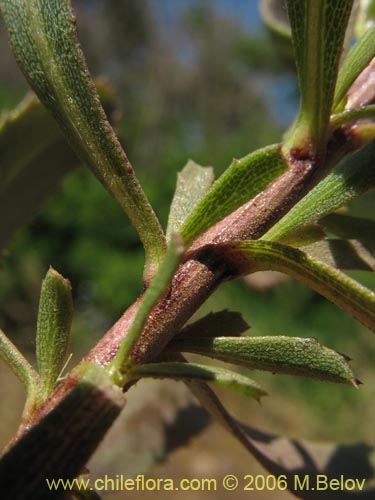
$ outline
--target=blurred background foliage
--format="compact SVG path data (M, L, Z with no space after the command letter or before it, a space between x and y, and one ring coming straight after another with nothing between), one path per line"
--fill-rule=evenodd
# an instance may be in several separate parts
M164 227L178 172L190 157L202 165L213 165L217 177L230 162L261 146L280 141L282 133L294 117L298 106L298 92L290 48L276 42L262 25L256 0L74 0L79 35L92 75L103 77L114 88L117 109L112 115L121 141ZM83 167L66 177L59 188L16 236L0 263L0 325L32 359L40 283L50 264L72 281L75 305L72 345L73 362L78 360L133 301L142 290L143 253L137 235L120 209L90 172ZM352 365L357 375L365 384L360 390L270 374L253 374L272 395L261 407L249 406L236 396L229 396L230 405L246 420L263 428L299 437L340 440L373 439L374 403L374 378L369 335L365 328L303 285L273 274L261 274L250 280L226 284L214 294L200 313L227 308L241 311L251 326L250 335L284 334L316 337L322 342L354 358ZM14 62L1 25L0 34L0 110L11 109L23 97L27 87ZM5 382L1 387L3 430L0 437L4 443L16 426L15 414L22 405L13 399L20 392L13 377L1 366ZM370 194L354 206L353 210L367 216L374 210L374 195ZM373 287L375 281L357 272L357 277ZM239 447L226 438L223 443L230 442L236 454Z

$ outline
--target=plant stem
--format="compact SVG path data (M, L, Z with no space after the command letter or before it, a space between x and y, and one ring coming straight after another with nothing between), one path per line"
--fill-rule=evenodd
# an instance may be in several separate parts
M145 324L142 333L132 349L130 358L137 364L147 363L158 357L166 345L222 282L232 277L230 271L224 261L210 251L214 244L233 240L256 239L260 237L301 199L321 178L326 171L344 154L342 142L333 143L326 162L323 168L311 162L289 159L289 169L268 186L264 191L217 224L196 241L185 255L186 261L178 270L171 282L170 292L159 300ZM102 366L108 365L115 357L128 331L142 301L141 296L122 316L87 355L81 362L93 362ZM58 387L43 407L38 410L31 424L35 422L58 403L74 387L74 369ZM345 141L345 154L349 148L353 150L357 147L355 137L347 137Z

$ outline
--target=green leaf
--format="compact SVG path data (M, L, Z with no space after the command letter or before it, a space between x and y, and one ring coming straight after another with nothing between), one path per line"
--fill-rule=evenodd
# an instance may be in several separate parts
M171 205L166 233L167 241L170 241L172 233L179 233L182 226L187 218L203 198L211 186L214 180L214 175L212 167L202 167L190 159L183 170L177 174L177 183L175 193Z
M156 270L165 250L165 239L159 223L141 187L129 162L105 115L89 73L77 39L75 23L68 0L1 0L0 4L15 56L28 81L44 105L52 112L78 156L86 163L123 208L138 231L146 252L146 279L150 278Z
M312 257L328 265L338 269L352 270L375 271L375 259L371 252L358 241L352 240L332 239L301 247L301 250L305 252Z
M71 325L73 314L73 306L70 282L62 277L58 272L50 268L42 285L39 308L36 342L36 351L40 378L39 395L41 404L51 394L55 387L59 375L63 366L69 342Z
M306 253L298 249L277 243L262 241L245 241L236 243L215 246L215 251L219 252L222 257L226 258L233 272L243 275L258 271L267 270L279 271L289 275L301 281L340 307L375 332L375 293L360 284L339 271L311 257Z
M66 397L60 402L40 421L28 430L0 460L1 473L0 486L2 492L6 492L8 498L25 498L42 499L54 496L49 490L45 480L72 479L79 475L100 442L119 414L125 403L125 397L122 390L112 384L104 370L95 365L86 365L81 367L82 378ZM61 489L56 497L63 497L67 494Z
M79 160L63 138L58 126L35 97L28 96L14 111L4 115L0 123L0 250L6 248L16 231L26 223L33 213L60 183L65 176L79 165Z
M22 354L0 328L0 357L9 367L25 387L27 396L27 398L23 415L26 419L34 409L37 399L37 394L39 382L39 378L38 374Z
M355 121L362 120L375 120L375 105L370 105L355 109L349 109L336 114L332 114L330 121L330 128L333 130L338 127Z
M128 368L133 363L129 358L132 348L141 335L144 326L153 308L162 295L166 293L171 280L180 263L184 248L178 235L173 235L172 239L162 262L156 275L151 282L143 297L133 321L113 361L107 367L108 371L116 384L124 386L123 377Z
M345 33L352 6L353 0L341 0L337 2L330 0L286 0L292 32L292 37L295 53L301 97L301 102L299 115L292 129L288 134L284 147L284 151L292 151L298 149L299 154L313 159L324 155L327 138L328 127L340 57L342 52Z
M348 239L356 239L375 248L375 220L357 217L355 217L348 215L333 213L319 220L319 224L327 231L341 238Z
M360 74L368 65L375 56L375 25L369 28L350 50L341 67L338 75L334 97L333 106L333 110L336 111L343 109L346 103L346 95L351 86Z
M258 400L266 394L255 381L246 376L221 368L190 363L176 362L166 362L162 363L153 363L135 366L128 374L130 380L144 377L161 378L171 378L177 380L192 380L210 382L239 391L247 396Z
M185 352L199 354L249 368L269 371L276 373L295 375L313 378L321 380L348 384L356 386L356 381L351 370L348 365L347 360L344 356L322 345L315 338L303 338L283 336L274 336L270 337L245 337L237 338L233 337L195 338L174 339L168 346L167 350L174 352Z
M214 337L223 335L230 336L239 336L244 332L250 328L240 313L226 310L210 313L195 322L189 324L180 332L179 336L184 337L197 337L195 336Z
M320 226L314 224L310 224L299 228L294 231L289 233L283 238L279 240L279 242L287 245L299 247L300 246L309 245L314 243L325 238L325 234L323 230Z
M184 223L180 233L186 244L190 243L198 236L224 217L232 212L266 188L274 178L282 174L286 169L286 163L281 153L279 145L272 145L254 152L238 160L234 160L230 166L214 184L210 190Z
M274 226L262 237L263 240L276 241L283 239L289 233L301 227L317 221L328 214L347 204L358 196L375 187L375 170L374 166L375 150L375 139L363 148L347 157L329 174L297 204Z

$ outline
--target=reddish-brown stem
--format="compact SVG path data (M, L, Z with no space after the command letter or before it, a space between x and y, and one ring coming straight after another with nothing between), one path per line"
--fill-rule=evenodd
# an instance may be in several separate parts
M290 168L269 185L264 191L214 226L195 242L186 255L186 262L181 265L173 279L169 293L160 300L149 317L139 341L134 345L131 355L135 363L145 363L157 358L166 345L218 286L225 280L230 278L230 274L224 262L212 253L200 253L198 249L226 241L233 240L255 239L261 236L316 184L332 163L329 158L337 160L338 143L332 150L324 167L319 166L308 160L295 158L289 159ZM104 366L114 358L138 309L142 296L137 300L112 327L82 361L95 363ZM76 382L74 369L44 405L34 415L32 425L58 403L72 388ZM347 142L353 150L357 145L352 136L351 141Z

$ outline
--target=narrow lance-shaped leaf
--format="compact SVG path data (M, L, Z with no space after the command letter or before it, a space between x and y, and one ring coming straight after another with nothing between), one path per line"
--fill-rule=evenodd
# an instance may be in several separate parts
M310 256L328 265L338 269L352 270L373 271L375 270L375 259L371 252L358 241L352 240L331 239L300 247L302 248L300 249Z
M214 175L212 167L202 167L190 159L185 167L177 175L177 183L175 193L171 205L166 233L167 241L169 241L173 233L179 233L182 225L210 188L214 180Z
M344 214L334 213L319 220L319 224L327 231L341 238L350 239L356 239L375 247L375 220L352 216Z
M187 245L202 233L263 190L271 183L273 179L282 174L286 169L286 163L281 153L279 145L272 145L254 152L239 160L234 160L230 166L215 183L200 203L187 219L181 229L181 235Z
M179 236L173 235L171 242L157 273L151 282L143 297L140 305L128 332L120 347L119 351L113 361L107 367L108 371L116 384L123 385L123 377L126 376L126 372L133 362L129 358L132 348L141 335L144 326L153 308L164 293L166 293L171 280L180 263L182 254L184 249Z
M165 241L161 227L141 187L129 162L105 115L89 73L76 36L75 19L72 14L69 0L1 0L0 5L10 37L11 44L18 62L28 81L46 107L51 110L77 154L93 171L122 207L138 231L146 251L146 278L150 278L157 268L165 249Z
M367 66L375 56L375 26L371 26L354 45L349 52L343 63L338 75L334 97L333 106L333 110L336 111L343 109L346 103L346 95L349 89L359 75Z
M326 0L286 0L292 32L292 38L295 52L301 97L300 112L295 124L288 134L284 147L285 152L297 148L302 155L312 158L321 157L324 152L326 144L329 118L334 94L336 78L346 29L352 6L353 0L342 0L338 1Z
M302 376L328 381L349 384L356 386L356 381L345 357L338 353L322 345L315 338L303 338L283 336L274 336L270 337L242 337L238 338L228 337L222 337L208 338L202 337L175 339L168 345L167 350L174 352L184 352L200 354L234 364L244 366L248 368L270 371L274 373L278 373Z
M185 337L196 337L194 336L214 337L223 335L232 336L239 336L244 332L250 328L240 313L226 310L210 313L202 318L184 327L178 336Z
M330 213L347 204L358 196L375 187L375 170L374 166L375 150L375 140L374 140L360 150L352 154L346 158L296 205L276 224L261 238L264 240L277 241L283 239L288 233L308 224L315 222Z
M128 374L129 380L145 377L160 378L169 378L177 380L193 380L198 381L211 382L220 386L227 387L239 391L247 396L258 400L266 394L255 381L244 375L221 368L191 363L168 362L162 363L153 363L135 366Z
M292 276L301 281L340 307L375 332L375 293L360 284L339 271L311 257L301 250L276 243L261 241L245 241L231 244L216 246L214 250L227 260L234 272L241 274L247 274L258 271L267 270L279 271Z
M24 498L43 499L51 497L62 498L67 494L63 489L53 495L46 480L72 479L79 475L89 459L119 414L125 403L125 398L121 389L113 385L105 371L95 365L81 365L78 383L68 395L40 421L25 433L2 458L0 464L1 468L0 487L2 492L6 492L8 498Z
M73 306L70 283L57 272L54 269L50 268L42 285L39 308L36 342L36 347L40 384L39 392L41 403L45 400L55 388L56 382L62 368L68 347L73 311Z

